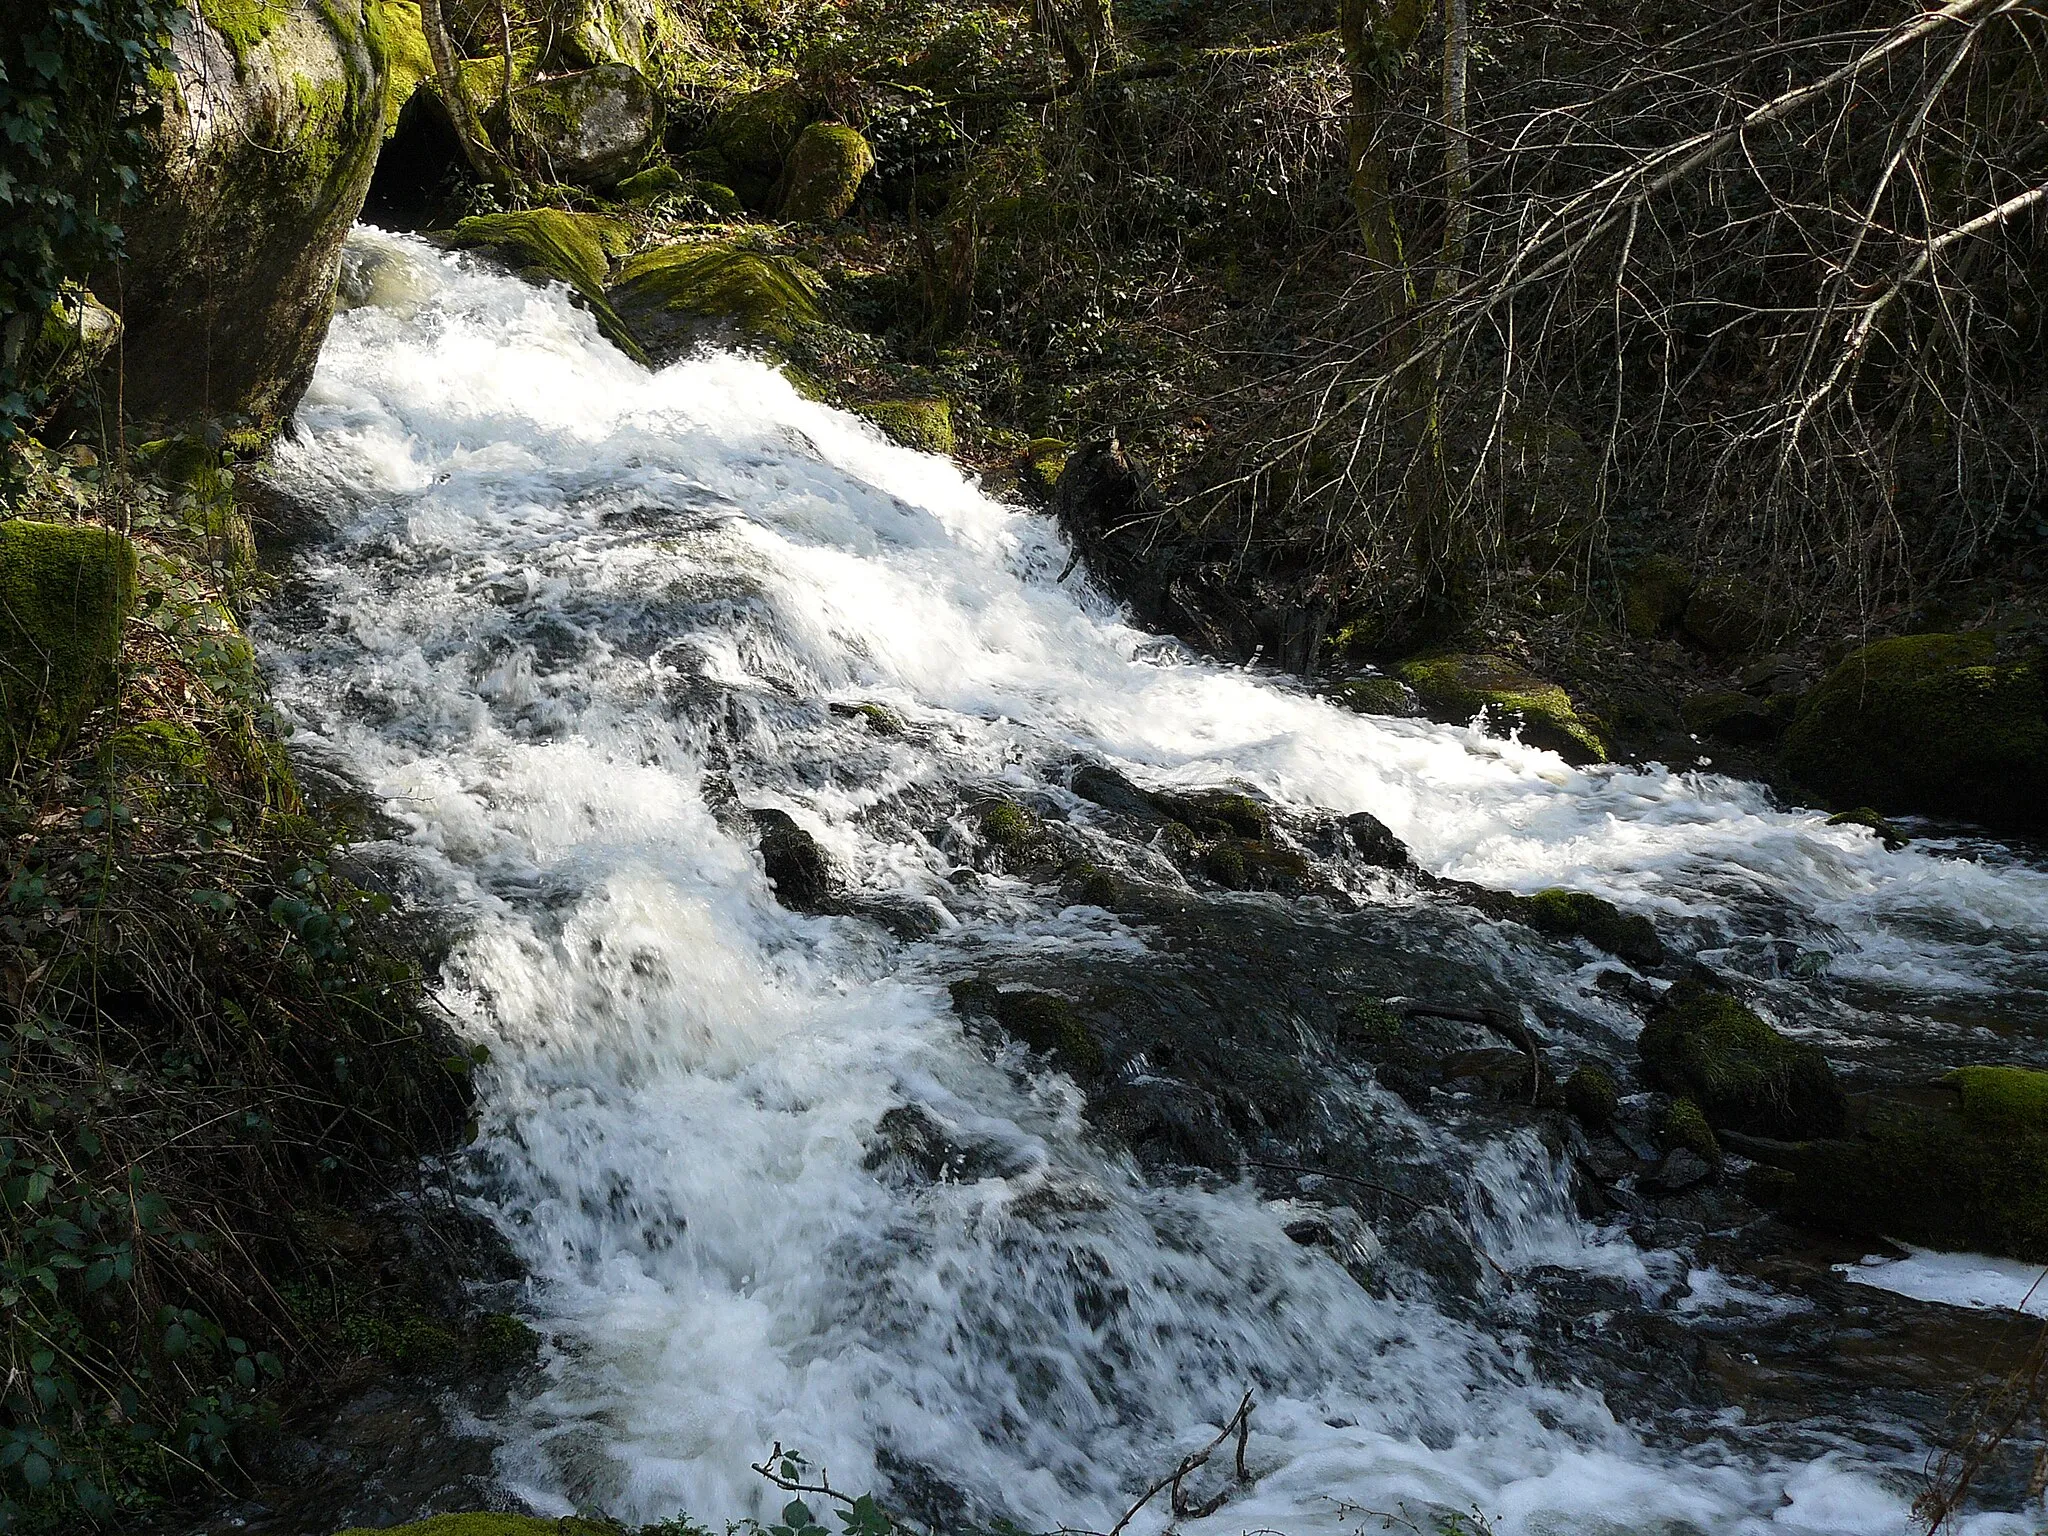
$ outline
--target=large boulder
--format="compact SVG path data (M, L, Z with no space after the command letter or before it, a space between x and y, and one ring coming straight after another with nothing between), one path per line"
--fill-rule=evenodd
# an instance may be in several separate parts
M137 565L134 547L126 537L103 527L13 519L0 523L0 770L10 776L21 761L62 748L84 716L112 685L124 622L134 601Z
M770 208L786 161L813 115L812 103L795 81L780 81L755 91L728 98L714 113L704 149L711 162L699 168L731 188L751 207L763 210Z
M1805 698L1784 740L1785 764L1794 777L1831 804L1965 817L1998 829L2033 830L2048 824L2048 697L2044 697L2044 654L2035 647L2003 654L1991 633L1911 635L1878 641L1846 659Z
M687 76L703 69L702 44L685 19L685 8L675 0L553 0L546 12L552 33L546 50L550 63L588 67L612 64L628 66L649 80L672 89L689 82Z
M533 82L514 91L515 118L523 138L522 147L549 181L602 188L613 187L643 165L657 142L660 126L658 106L646 79L629 64L609 64Z
M1569 762L1581 764L1607 761L1607 745L1597 728L1579 714L1566 690L1508 659L1493 655L1451 654L1412 659L1394 669L1433 717L1452 723L1465 723L1484 711L1490 726L1517 731L1529 745L1557 752Z
M123 398L126 415L149 436L214 420L267 437L289 418L310 379L330 316L342 244L363 203L383 130L387 63L382 28L372 24L366 0L265 0L261 5L196 2L171 15L169 69L161 76L162 116L152 131L139 194L123 216L127 251L119 269L95 276L95 292L121 295Z
M433 79L432 61L426 43L418 0L370 0L368 12L373 27L379 35L387 61L387 80L382 132L387 140L395 133L401 114L419 87Z
M874 167L876 158L866 138L855 129L842 123L813 123L805 128L790 151L784 170L780 217L800 221L830 221L842 218L852 209L862 182Z

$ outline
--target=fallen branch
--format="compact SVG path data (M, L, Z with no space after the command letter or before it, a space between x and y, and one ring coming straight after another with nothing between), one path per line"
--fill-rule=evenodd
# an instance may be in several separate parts
M1176 1519L1199 1519L1213 1513L1221 1507L1228 1495L1227 1489L1203 1505L1194 1506L1187 1503L1181 1485L1186 1477L1205 1464L1217 1449L1234 1433L1237 1438L1235 1465L1236 1477L1240 1484L1250 1482L1245 1456L1250 1413L1255 1405L1252 1394L1247 1390L1237 1409L1211 1442L1200 1451L1184 1459L1173 1472L1152 1485L1125 1513L1106 1536L1120 1536L1138 1514L1162 1491L1171 1490L1170 1503Z

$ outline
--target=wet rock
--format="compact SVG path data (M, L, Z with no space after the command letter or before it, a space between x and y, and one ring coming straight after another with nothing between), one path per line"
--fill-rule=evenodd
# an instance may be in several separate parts
M1157 821L1167 819L1148 795L1119 772L1099 765L1085 764L1073 771L1069 786L1075 794L1110 811L1142 821Z
M1638 1049L1646 1079L1673 1094L1694 1100L1711 1126L1755 1135L1791 1138L1838 1135L1846 1121L1846 1098L1828 1062L1816 1047L1789 1041L1732 995L1690 978L1673 986L1639 1037Z
M875 166L875 156L866 138L857 130L842 123L812 123L801 131L784 163L780 218L798 221L831 221L841 219L852 209L862 183Z
M387 61L364 0L274 0L259 7L180 6L168 9L169 59L154 76L161 112L147 132L140 185L120 213L125 243L119 270L92 274L94 292L119 294L124 333L118 357L124 411L145 438L221 422L260 441L287 422L307 386L330 319L341 246L364 201L382 137Z
M1592 894L1553 888L1515 901L1512 915L1538 931L1558 938L1582 938L1631 965L1646 968L1661 964L1665 957L1664 947L1648 917L1622 913L1614 904Z
M521 124L526 128L526 146L550 181L609 189L643 165L659 140L658 106L646 79L630 64L611 63L531 83L516 90L513 97Z
M971 980L954 983L950 991L956 1011L966 1014L979 1013L992 1017L1008 1034L1035 1050L1047 1054L1062 1069L1084 1083L1100 1078L1106 1068L1106 1055L1100 1038L1071 999L1053 993L1023 988L1003 990L985 981Z
M1744 692L1720 690L1694 694L1686 698L1681 705L1681 716L1687 729L1696 734L1732 744L1755 744L1774 737L1782 727L1783 719L1764 702Z
M1416 718L1425 712L1414 690L1398 678L1374 674L1345 679L1329 687L1325 696L1360 714L1407 718Z
M1380 820L1368 812L1355 812L1345 817L1341 824L1344 833L1359 858L1369 865L1391 869L1413 868L1413 859L1408 847Z
M0 523L0 762L10 774L21 759L48 755L66 745L89 710L106 696L113 682L124 626L135 597L137 556L128 538L103 527L12 519Z
M1432 1296L1441 1304L1469 1306L1477 1302L1483 1293L1487 1271L1484 1259L1466 1228L1450 1211L1433 1204L1412 1212L1393 1226L1384 1238L1386 1259L1417 1272L1426 1279Z
M1490 1047L1456 1053L1444 1059L1440 1068L1445 1089L1504 1102L1533 1103L1540 1085L1537 1064L1523 1051Z
M1147 798L1159 813L1186 826L1202 837L1233 837L1249 841L1265 840L1271 831L1271 812L1264 803L1240 791L1217 790L1148 793Z
M1240 891L1268 891L1297 895L1319 884L1317 875L1308 860L1293 850L1244 838L1224 838L1202 852L1200 863L1202 873L1225 889Z
M1623 588L1623 609L1625 625L1631 636L1648 640L1676 626L1685 612L1688 597L1694 584L1691 570L1681 562L1667 555L1651 555L1638 562L1629 572Z
M888 1109L880 1118L862 1161L865 1169L925 1183L975 1181L996 1171L986 1150L964 1147L931 1112L919 1105L905 1104Z
M813 270L791 259L721 241L670 244L628 259L607 296L622 320L657 362L673 361L699 344L730 334L771 341L788 338L797 328L819 323L825 285Z
M1622 999L1639 1006L1653 1006L1663 997L1662 989L1631 971L1615 967L1605 967L1594 973L1593 984L1596 990L1605 995Z
M1870 831L1879 838L1887 851L1896 852L1910 845L1911 837L1870 807L1863 807L1838 813L1827 818L1828 826L1860 826Z
M1029 813L1012 802L1004 801L987 807L979 818L979 830L983 841L991 846L1011 852L1019 851L1026 846L1036 832L1036 823Z
M1242 1167L1243 1150L1217 1099L1187 1084L1151 1076L1110 1083L1088 1101L1089 1124L1127 1147L1144 1167L1156 1170L1201 1169L1234 1176Z
M751 810L767 875L780 902L793 910L812 913L823 911L831 900L835 884L829 860L815 838L781 810L766 808Z
M1672 1194L1682 1193L1708 1182L1714 1175L1714 1166L1691 1147L1676 1147L1666 1154L1657 1167L1641 1179L1641 1186L1654 1192Z
M1974 1104L1967 1093L1952 1104L1935 1105L1902 1098L1879 1099L1864 1105L1853 1135L1787 1147L1776 1144L1745 1145L1740 1150L1784 1167L1793 1177L1783 1196L1784 1213L1801 1221L1863 1236L1880 1236L1937 1248L1975 1251L2048 1263L2048 1132L2034 1118L2037 1094L2048 1093L2048 1074L2024 1072L2018 1117L2011 1119L2003 1083L1987 1100L1980 1085Z
M1606 762L1608 746L1595 726L1580 716L1566 691L1509 659L1493 655L1455 654L1407 660L1396 669L1401 679L1412 687L1431 717L1461 725L1485 710L1489 725L1503 733L1517 729L1525 743L1557 753L1573 764Z
M1563 1089L1566 1108L1579 1121L1591 1129L1603 1129L1612 1123L1619 1104L1619 1090L1611 1074L1596 1064L1588 1064L1575 1070L1566 1081Z
M2044 699L2042 652L2030 647L2003 653L1990 632L1906 636L1876 642L1846 659L1804 699L1784 741L1785 766L1800 782L1833 804L1872 807L1884 814L1913 811L1969 817L1998 829L2025 830L2048 825L2048 798L2039 788L2048 781L2048 699Z
M605 286L611 256L623 252L631 233L627 225L609 217L544 208L462 218L451 230L436 232L431 238L452 249L469 250L497 261L533 283L561 282L571 289L579 303L590 310L609 339L637 360L646 361L646 353L605 298Z

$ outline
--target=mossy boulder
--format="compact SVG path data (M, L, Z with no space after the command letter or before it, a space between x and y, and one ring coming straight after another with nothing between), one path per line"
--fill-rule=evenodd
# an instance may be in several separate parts
M0 523L0 754L9 775L26 759L60 748L112 684L124 623L134 603L137 565L135 548L125 536L97 526L12 519Z
M1658 1144L1667 1151L1683 1148L1695 1153L1710 1165L1718 1165L1722 1159L1721 1146L1701 1107L1691 1098L1679 1097L1667 1107L1658 1124Z
M523 131L523 147L549 182L609 189L643 165L657 143L660 127L658 104L646 79L630 64L612 63L532 82L519 88L513 95L516 119Z
M862 183L875 166L875 156L867 140L858 130L841 123L812 123L802 130L788 154L783 171L779 216L787 220L819 222L841 219L852 209Z
M950 403L945 398L872 401L859 405L858 412L879 427L895 442L924 452L949 455L954 451L956 441Z
M1784 624L1765 591L1756 583L1736 573L1708 577L1693 588L1686 601L1682 621L1686 634L1714 655L1741 655L1778 638Z
M673 165L664 161L631 175L619 183L614 194L622 201L644 204L665 196L685 191L691 184L688 178Z
M400 114L422 84L433 80L432 61L426 43L418 0L369 0L368 22L380 37L388 65L382 133L387 142L396 131Z
M1694 582L1693 573L1684 563L1668 555L1651 555L1637 562L1629 571L1622 587L1623 620L1628 633L1638 638L1650 639L1676 626L1682 620Z
M1426 711L1433 717L1451 723L1465 723L1484 710L1490 724L1505 730L1516 729L1527 744L1550 750L1576 764L1604 762L1608 756L1607 744L1593 722L1581 717L1566 691L1507 658L1482 654L1451 654L1412 659L1396 666L1396 675L1412 689Z
M1107 1057L1100 1039L1073 1002L1055 993L1026 989L1000 990L986 981L971 980L954 983L950 990L955 1010L963 1014L985 1014L994 1018L1004 1031L1031 1048L1049 1055L1057 1065L1084 1083L1102 1077Z
M715 152L731 186L750 207L768 210L789 155L814 115L811 101L794 81L780 81L756 91L729 98L714 113L705 146Z
M138 193L121 213L126 245L119 271L93 275L97 292L121 292L123 399L127 416L151 435L218 419L268 435L289 419L308 383L329 322L342 243L362 205L384 130L388 63L384 28L373 24L366 0L213 0L206 8L171 10L167 69L158 77L161 112L150 129Z
M1786 768L1808 789L1833 804L1871 807L1882 813L1918 812L1960 816L2000 829L2031 831L2048 823L2048 696L2044 696L2044 654L2036 648L2003 655L1989 632L1903 636L1879 641L1847 658L1804 699L1784 739Z
M640 342L608 302L605 285L612 255L623 251L631 232L621 221L600 215L543 208L463 218L452 230L438 232L432 237L448 248L473 251L503 264L531 282L563 282L592 314L607 337L639 362L648 360Z
M1664 947L1648 917L1624 913L1611 902L1590 893L1551 888L1517 900L1514 914L1527 925L1555 938L1581 938L1634 966L1649 967L1660 964L1665 957Z
M742 337L772 341L786 340L800 328L820 322L825 283L813 270L789 258L726 241L667 245L628 260L609 296L617 312L657 359L666 361L686 352L697 343L736 331Z
M1687 729L1697 735L1734 744L1753 744L1767 740L1776 735L1784 724L1782 715L1764 701L1742 692L1730 690L1710 690L1688 696L1680 706L1681 717Z
M1943 1081L1959 1093L1962 1117L1973 1130L1989 1133L2048 1131L2048 1072L2001 1066L1969 1066L1949 1074Z
M1854 1135L1787 1148L1783 1159L1794 1176L1781 1196L1786 1214L1809 1223L1862 1236L1882 1236L1941 1249L1973 1250L2040 1263L2048 1261L2048 1129L2025 1123L1986 1123L1971 1117L1967 1095L1957 1110L1903 1100L1878 1100L1867 1107Z
M97 372L108 359L121 336L121 318L101 303L90 291L70 285L52 302L37 329L32 317L23 317L30 334L25 337L26 359L19 359L13 347L4 361L10 370L25 360L19 374L53 401L60 401Z
M1750 1135L1790 1139L1838 1136L1846 1123L1847 1099L1831 1067L1817 1047L1790 1041L1734 996L1696 980L1678 982L1662 1000L1637 1041L1645 1080L1672 1094L1695 1101L1711 1126Z
M679 0L550 0L547 14L551 24L549 68L626 65L670 94L701 82L703 48L697 32L689 25L689 13Z

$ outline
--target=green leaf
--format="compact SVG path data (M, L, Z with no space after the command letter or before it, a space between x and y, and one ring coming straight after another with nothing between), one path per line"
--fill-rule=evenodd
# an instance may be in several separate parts
M31 1489L41 1489L50 1482L53 1470L49 1461L39 1453L31 1452L23 1457L20 1468L23 1479Z

